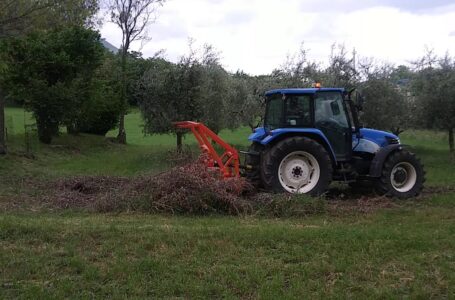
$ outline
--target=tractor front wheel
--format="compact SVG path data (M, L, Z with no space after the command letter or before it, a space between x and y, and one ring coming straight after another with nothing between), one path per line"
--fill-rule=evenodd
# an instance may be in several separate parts
M332 178L332 162L327 152L323 146L317 142L309 138L303 137L294 137L283 140L277 144L264 155L264 161L261 169L264 186L276 192L281 192L285 191L291 193L308 194L314 196L318 196L322 194L327 190Z
M400 198L407 198L414 197L420 194L425 180L425 173L422 165L417 157L411 152L405 150L401 150L393 153L387 158L384 164L381 176L376 184L379 192L388 196Z

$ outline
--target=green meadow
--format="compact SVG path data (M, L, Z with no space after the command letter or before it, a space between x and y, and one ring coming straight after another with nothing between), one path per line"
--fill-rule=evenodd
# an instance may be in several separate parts
M407 131L400 137L423 161L427 174L426 189L422 197L404 201L393 200L392 205L368 211L341 211L336 214L323 212L301 217L284 217L246 216L232 217L213 215L204 217L142 214L130 212L106 214L69 210L52 211L27 208L27 197L17 199L21 194L34 194L34 181L46 181L78 175L129 176L163 172L173 166L172 157L175 146L175 137L171 135L143 136L141 115L135 109L126 117L128 145L117 145L103 137L84 135L73 137L62 133L51 145L38 144L32 130L33 118L19 108L7 108L9 154L0 158L0 297L5 298L166 298L263 298L267 299L288 298L438 298L455 299L455 163L448 155L447 135L441 132ZM220 135L228 142L240 148L247 148L248 127L233 131L225 130ZM197 151L194 139L188 135L183 142L191 149ZM107 135L115 136L115 130Z

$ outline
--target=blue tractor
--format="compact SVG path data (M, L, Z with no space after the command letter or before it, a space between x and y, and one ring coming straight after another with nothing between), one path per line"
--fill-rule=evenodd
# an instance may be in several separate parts
M354 101L351 96L353 93L342 88L301 88L297 89L279 89L268 91L265 96L266 100L266 109L263 127L256 128L249 138L252 144L246 155L244 175L255 185L274 192L304 193L317 196L326 192L331 181L341 181L353 184L365 182L372 182L379 192L393 197L404 198L417 196L421 192L425 178L425 173L419 159L402 144L397 136L391 133L362 127L359 122L358 111L361 107L360 101Z

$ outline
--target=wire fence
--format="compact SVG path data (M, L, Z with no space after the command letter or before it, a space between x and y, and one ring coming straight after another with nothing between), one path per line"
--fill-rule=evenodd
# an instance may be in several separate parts
M6 124L5 131L5 136L7 141L10 141L10 138L15 134L14 130L14 126L13 117L11 116L7 116L5 119Z
M36 124L24 124L24 147L25 153L29 156L33 156L38 150L38 144L39 146L38 140L38 136Z
M33 157L37 152L39 147L37 127L35 122L30 118L24 110L23 116L20 114L7 115L5 119L5 132L7 143L11 144L20 152L24 152L26 156Z

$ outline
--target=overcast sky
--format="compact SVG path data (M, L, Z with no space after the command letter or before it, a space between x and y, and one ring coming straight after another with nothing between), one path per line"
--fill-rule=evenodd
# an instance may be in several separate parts
M176 62L180 56L188 52L188 38L194 39L199 46L205 43L213 45L221 54L223 66L231 71L241 70L254 75L269 73L284 62L286 55L297 52L302 42L309 51L309 58L321 62L326 62L333 42L343 44L351 51L354 46L359 55L397 64L403 64L422 55L425 47L434 49L439 55L448 51L455 55L455 0L247 0L169 0L158 10L156 22L150 26L151 41L141 49L145 57L151 56L160 49L165 49L165 58ZM121 41L121 32L112 23L106 23L101 29L102 36L119 48ZM140 46L136 44L133 48L137 50Z

